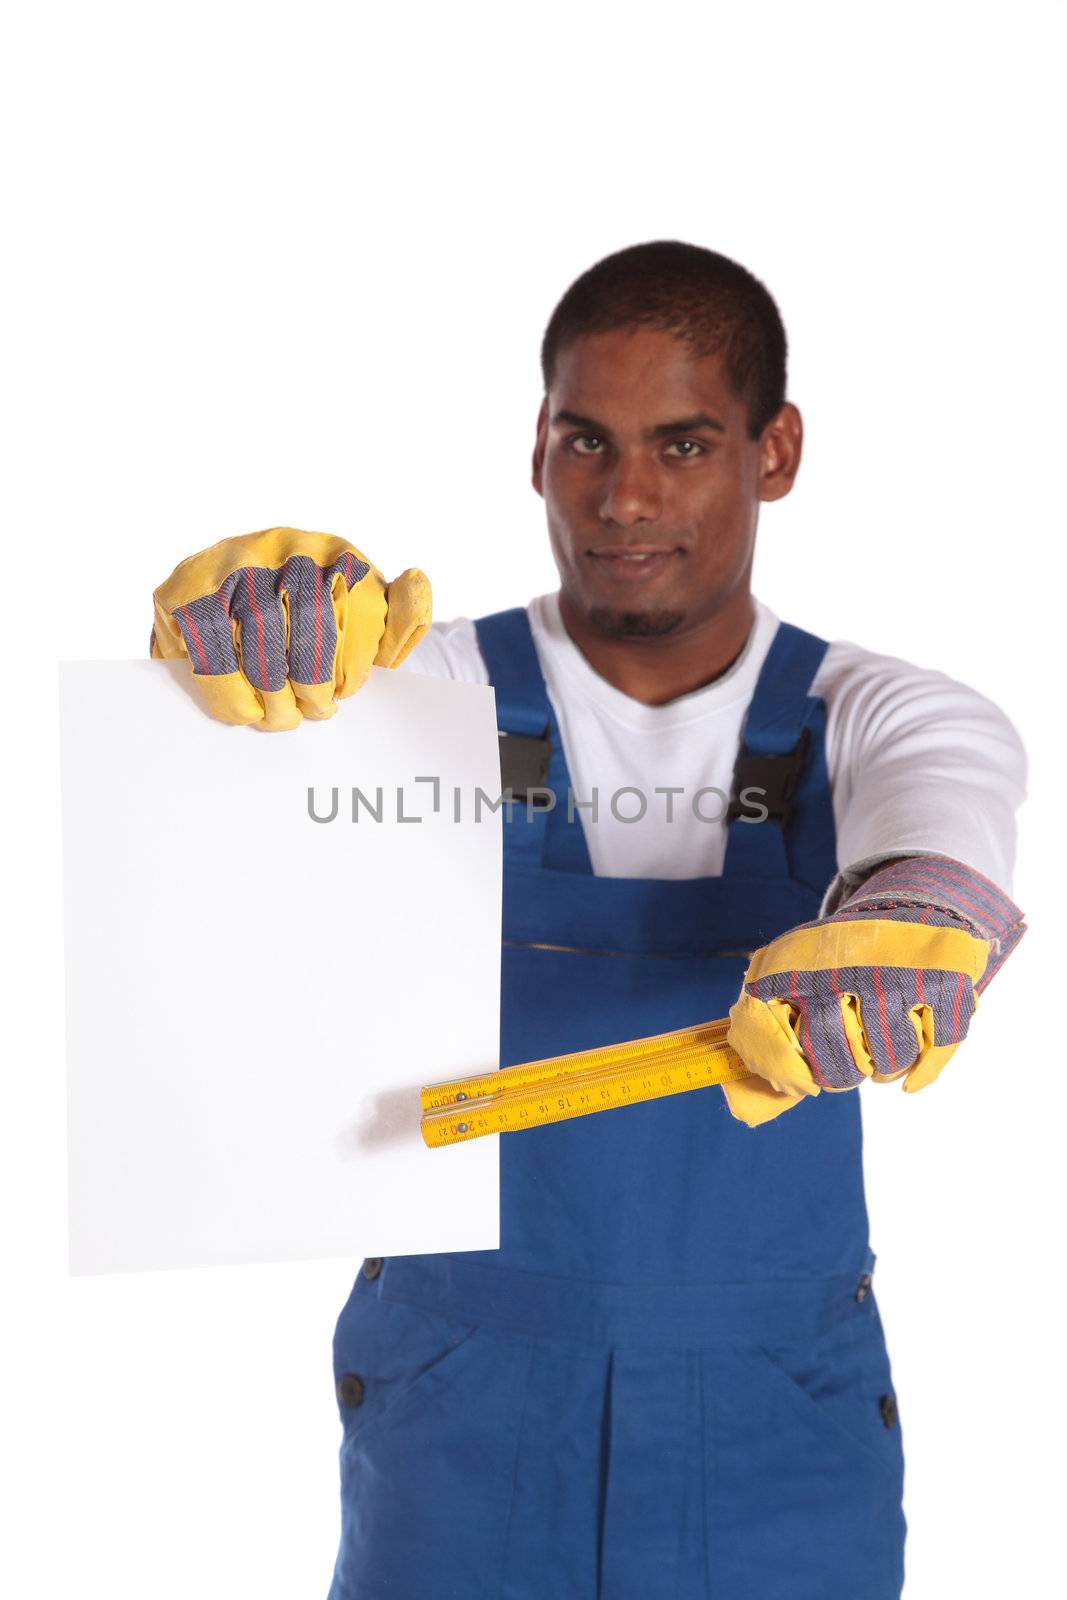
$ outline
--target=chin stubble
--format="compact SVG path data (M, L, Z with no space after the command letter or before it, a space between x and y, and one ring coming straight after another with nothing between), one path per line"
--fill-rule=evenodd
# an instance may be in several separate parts
M646 638L661 637L674 631L683 623L685 614L679 611L656 611L652 612L618 611L596 606L588 612L588 622L603 634L618 638Z

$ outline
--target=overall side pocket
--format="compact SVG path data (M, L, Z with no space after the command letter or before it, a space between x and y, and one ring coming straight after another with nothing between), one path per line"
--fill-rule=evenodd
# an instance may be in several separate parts
M476 1324L458 1323L419 1308L353 1290L338 1320L332 1345L336 1394L347 1443L389 1419L397 1420L417 1405L424 1390L438 1391L462 1365L460 1353L477 1332Z
M880 1469L889 1487L899 1491L902 1485L903 1461L901 1434L888 1354L876 1309L871 1299L861 1312L847 1318L812 1344L801 1345L760 1344L752 1349L752 1359L758 1363L762 1378L807 1426L820 1430L830 1449L837 1449L845 1460Z

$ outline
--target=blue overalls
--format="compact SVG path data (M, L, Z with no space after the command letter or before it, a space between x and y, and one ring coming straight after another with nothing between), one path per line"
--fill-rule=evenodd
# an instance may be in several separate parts
M720 1088L710 1087L500 1137L501 1249L366 1260L338 1321L333 1350L341 1416L342 1536L329 1600L898 1600L903 1576L902 1449L888 1358L871 1284L857 1093L824 1094L753 1130L731 1117ZM554 810L516 807L505 828L501 1059L504 1065L658 1033L725 1016L737 996L750 951L816 915L836 865L823 703L807 695L826 642L780 624L747 712L739 773L766 777L800 750L804 766L790 803L762 822L731 820L723 876L677 880L619 879L593 875L579 812L567 821L568 770L524 609L476 623L505 734L549 741Z

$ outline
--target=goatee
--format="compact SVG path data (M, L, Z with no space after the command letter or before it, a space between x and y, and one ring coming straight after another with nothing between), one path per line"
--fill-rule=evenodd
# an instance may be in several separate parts
M618 611L596 606L588 612L588 621L599 631L615 638L650 638L663 636L677 629L684 620L685 613L678 611L658 611L652 612Z

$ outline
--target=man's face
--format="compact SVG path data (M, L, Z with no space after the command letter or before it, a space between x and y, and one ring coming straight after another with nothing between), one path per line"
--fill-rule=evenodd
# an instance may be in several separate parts
M617 637L680 637L720 612L740 586L747 592L760 501L787 493L799 464L801 437L800 413L786 404L758 440L748 438L746 405L729 390L718 356L695 357L686 341L663 331L638 328L584 335L560 350L553 382L539 415L532 482L545 499L550 539L561 580L563 604L601 633Z

